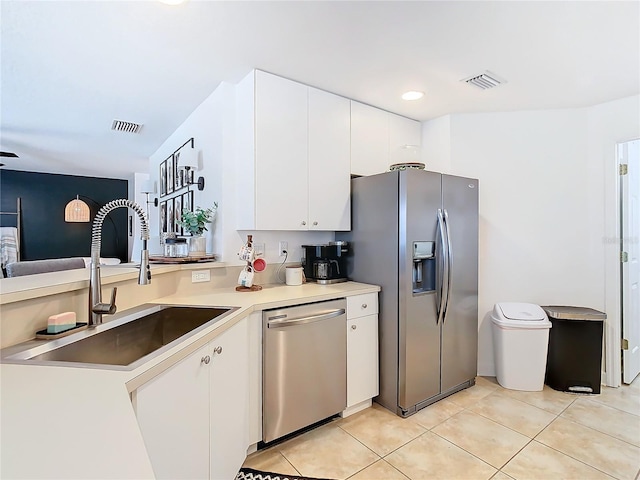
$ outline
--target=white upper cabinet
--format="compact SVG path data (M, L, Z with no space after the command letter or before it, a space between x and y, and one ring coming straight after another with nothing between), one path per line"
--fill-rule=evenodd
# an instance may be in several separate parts
M308 138L307 118L308 114L308 87L264 72L257 71L255 89L255 196L256 205L255 226L257 230L291 230L306 229L304 224L308 219L308 203L307 199L308 185L308 156L307 152Z
M346 231L350 230L350 100L324 91L309 87L308 147L309 225L310 230L323 230Z
M388 171L391 164L407 161L406 152L401 148L407 145L421 145L421 127L419 122L373 107L351 100L351 174L358 175L369 175L381 173Z
M389 166L389 125L387 112L355 101L351 101L351 173L357 175L370 175L386 171Z
M405 150L407 145L416 146L420 146L421 142L421 123L395 114L389 113L389 164L408 162L419 162L420 158L411 158L413 152Z
M261 71L255 71L239 84L237 101L238 113L238 230L348 230L350 226L350 164L349 153L350 127L349 100Z

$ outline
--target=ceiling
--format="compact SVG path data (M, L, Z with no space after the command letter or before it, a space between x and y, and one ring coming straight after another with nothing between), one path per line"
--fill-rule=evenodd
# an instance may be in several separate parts
M18 153L20 159L2 158L7 168L35 171L123 177L148 170L148 159L186 118L222 82L236 83L255 67L419 120L426 120L451 113L567 108L588 106L636 94L640 91L640 2L591 1L561 2L420 1L402 2L293 1L225 2L192 0L177 7L154 1L51 1L4 0L0 2L1 28L0 150ZM486 91L460 81L488 69L508 82ZM144 124L140 134L113 132L110 127L114 118ZM423 90L427 96L415 102L402 101L399 95L408 90Z

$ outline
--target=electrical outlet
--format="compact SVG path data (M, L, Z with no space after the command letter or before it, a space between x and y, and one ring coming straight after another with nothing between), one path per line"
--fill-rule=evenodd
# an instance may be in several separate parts
M279 244L279 256L284 256L286 250L288 253L288 242L284 241L280 241Z
M197 271L192 271L192 283L205 282L209 282L210 280L210 270L195 270Z

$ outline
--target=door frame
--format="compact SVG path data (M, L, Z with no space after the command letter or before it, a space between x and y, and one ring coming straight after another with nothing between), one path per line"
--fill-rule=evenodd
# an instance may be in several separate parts
M602 382L608 387L620 387L622 383L622 357L621 353L622 321L621 288L620 241L621 223L620 219L621 195L619 170L621 162L619 145L639 139L635 137L616 141L614 148L614 162L610 162L611 168L605 168L605 235L603 239L604 244L605 276L605 302L607 317L604 326L604 346L605 350L604 367Z

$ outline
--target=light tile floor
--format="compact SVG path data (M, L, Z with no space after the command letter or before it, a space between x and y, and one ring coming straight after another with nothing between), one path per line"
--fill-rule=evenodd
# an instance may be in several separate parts
M401 418L377 405L344 419L338 419L287 441L251 455L244 463L247 467L284 474L335 479L369 480L472 479L520 480L531 479L567 479L571 480L604 479L634 480L640 477L640 380L618 389L603 387L600 395L580 395L558 392L546 386L542 392L523 392L504 389L492 377L478 377L476 385L440 401L405 419Z

